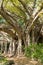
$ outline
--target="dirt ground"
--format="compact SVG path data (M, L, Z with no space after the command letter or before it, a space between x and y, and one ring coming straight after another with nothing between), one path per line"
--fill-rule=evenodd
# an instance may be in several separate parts
M15 64L16 65L43 65L43 64L37 61L31 60L29 58L25 57L15 57L11 58L6 58L9 60L14 60Z

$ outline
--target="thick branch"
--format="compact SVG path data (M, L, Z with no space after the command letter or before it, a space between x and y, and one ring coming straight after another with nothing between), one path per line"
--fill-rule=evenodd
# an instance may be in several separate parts
M18 23L17 21L19 20L17 19L24 19L24 18L16 14L17 13L12 14L11 12L7 11L6 12L11 18Z
M1 7L3 10L3 6L4 0L2 0Z
M31 31L31 27L32 29L34 25L36 20L38 20L39 15L42 13L43 13L43 5L41 5L41 7L34 16L32 14L29 21L28 23L27 21L28 27L26 24L26 28L27 26ZM34 12L33 11L33 13L34 13ZM29 23L30 23L30 24L29 25Z
M19 0L18 0L22 5L24 8L27 14L31 16L30 11L28 11L28 9L25 3L23 2L25 1Z
M4 11L3 12L0 8L0 13L4 18L13 28L19 35L21 37L23 32L21 28L10 16Z
M14 33L9 29L5 27L6 28L2 27L1 26L0 31L3 31L7 33L14 39L18 39L18 38L15 33Z
M21 11L24 15L25 18L26 16L25 11L20 7L15 5L14 1L13 3L12 0L11 1L14 6L15 7ZM18 15L18 17L22 18L22 17Z
M38 14L34 17L33 22L31 19L31 24L28 25L27 29L30 33L30 31L34 26L35 22L38 18L41 13L43 13L43 8L42 10L38 12Z

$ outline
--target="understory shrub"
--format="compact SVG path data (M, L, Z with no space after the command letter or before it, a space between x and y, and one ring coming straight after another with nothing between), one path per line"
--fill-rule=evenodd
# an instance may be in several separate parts
M8 60L3 56L0 55L0 63L5 62Z
M34 58L32 59L37 60L43 62L43 44L39 43L40 44L30 44L30 46L25 48L25 56L31 58L31 59Z

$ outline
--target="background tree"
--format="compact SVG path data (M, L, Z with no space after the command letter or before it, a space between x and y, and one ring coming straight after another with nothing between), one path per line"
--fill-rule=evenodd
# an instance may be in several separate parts
M18 55L21 54L22 50L22 40L24 45L25 45L25 47L30 45L30 42L35 43L36 41L37 43L40 36L40 32L43 25L43 19L42 21L43 15L42 16L43 12L43 0L29 0L31 1L27 0L1 0L0 5L1 5L0 8L0 14L7 22L11 27L12 25L13 30L15 30L18 35ZM38 34L39 32L39 36Z

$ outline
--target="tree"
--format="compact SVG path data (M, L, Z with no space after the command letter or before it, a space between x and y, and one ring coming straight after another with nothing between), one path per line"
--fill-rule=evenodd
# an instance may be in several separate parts
M10 25L11 25L14 30L15 30L18 35L18 56L20 52L21 55L22 49L22 40L24 45L25 45L25 47L30 45L31 39L31 35L32 33L32 42L34 43L36 38L35 37L34 35L37 30L35 31L37 23L37 22L41 23L40 25L40 29L39 27L40 30L42 26L41 24L42 24L43 24L43 22L39 22L41 21L39 20L42 15L43 17L42 12L43 14L43 0L29 0L31 1L27 0L2 0L2 2L0 4L1 4L0 9L0 14L9 24ZM20 23L22 23L24 24L22 24L20 25ZM20 21L21 19L23 22ZM19 20L20 22L19 24ZM32 31L33 32L31 32L31 31Z

